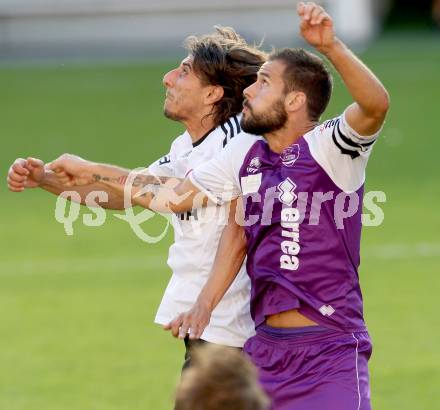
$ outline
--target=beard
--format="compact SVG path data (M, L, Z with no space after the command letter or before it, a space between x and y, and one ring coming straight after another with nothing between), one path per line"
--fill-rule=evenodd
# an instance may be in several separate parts
M242 130L248 133L256 135L261 135L281 129L285 124L287 120L287 114L285 110L283 100L279 99L274 103L269 112L266 112L256 115L249 103L245 100L244 104L249 110L246 116L243 115L240 123Z

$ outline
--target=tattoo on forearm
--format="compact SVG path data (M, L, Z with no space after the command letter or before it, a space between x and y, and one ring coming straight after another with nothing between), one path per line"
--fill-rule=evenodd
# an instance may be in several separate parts
M161 177L150 175L137 175L132 182L132 186L137 187L143 187L149 185L156 185L158 186L164 184L172 178L168 177ZM93 174L93 179L94 177L95 182L107 182L114 183L122 185L125 185L129 175L125 175L118 177L109 177L98 174Z
M128 176L123 176L116 178L112 178L104 176L97 174L93 174L93 179L94 177L95 182L108 182L115 183L123 185L125 184L127 177Z
M148 185L159 186L164 184L172 178L168 177L159 177L151 175L138 175L134 178L133 185L134 186L142 187Z
M142 197L146 197L147 195L151 195L151 199L155 199L153 198L158 194L159 188L167 188L169 187L163 186L166 182L175 178L167 177L161 177L150 175L136 175L132 182L132 187L140 188L142 191L142 193L136 196ZM106 182L121 185L125 185L128 179L128 175L124 175L119 177L108 177L103 175L97 174L93 174L94 181L104 183Z

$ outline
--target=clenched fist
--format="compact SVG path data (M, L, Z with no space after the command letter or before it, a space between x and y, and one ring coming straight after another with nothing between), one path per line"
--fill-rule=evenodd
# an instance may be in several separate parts
M26 159L20 158L16 159L9 169L7 177L7 182L9 190L13 192L21 192L28 188L35 188L40 186L43 182L46 175L44 163L39 159L29 157Z
M87 185L94 182L92 173L91 172L91 168L95 163L86 160L78 156L70 154L64 154L47 165L48 169L53 170L59 183L66 187Z

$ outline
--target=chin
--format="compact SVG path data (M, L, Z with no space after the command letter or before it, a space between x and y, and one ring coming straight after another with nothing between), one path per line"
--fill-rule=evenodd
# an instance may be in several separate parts
M164 107L163 112L163 113L166 118L173 119L175 116L173 112L166 107Z
M165 106L163 112L164 116L169 119L171 120L178 121L182 121L183 119L182 115L181 117L177 112L174 112L169 109Z

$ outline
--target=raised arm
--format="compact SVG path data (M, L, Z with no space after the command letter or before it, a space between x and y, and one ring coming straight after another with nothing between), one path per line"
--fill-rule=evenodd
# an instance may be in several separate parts
M246 240L243 227L239 223L242 217L242 206L240 201L237 206L237 200L233 200L231 204L228 224L224 229L220 240L215 259L210 275L205 285L202 289L193 307L187 312L181 314L168 324L164 326L164 330L170 330L174 337L185 338L186 334L190 331L190 339L196 339L200 338L204 330L209 323L212 312L218 304L236 277L243 263L246 253Z
M301 19L300 28L301 34L306 41L329 59L341 77L354 100L353 104L348 107L345 114L347 122L360 136L369 136L375 133L381 128L389 107L389 95L385 88L373 72L354 55L343 42L336 37L332 19L323 8L313 3L298 3L298 13Z

